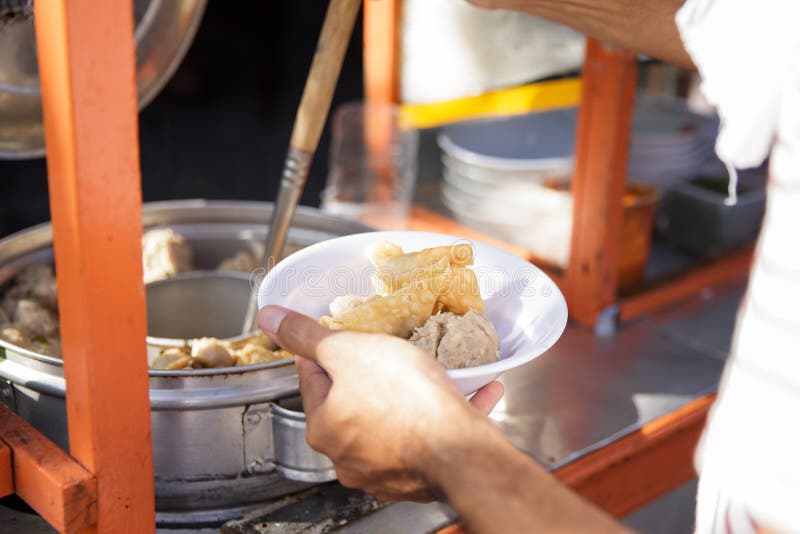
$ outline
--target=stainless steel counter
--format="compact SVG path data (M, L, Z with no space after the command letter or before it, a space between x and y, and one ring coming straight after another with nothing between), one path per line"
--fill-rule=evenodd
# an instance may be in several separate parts
M654 316L622 329L610 338L597 338L590 330L571 325L553 349L533 362L506 374L502 379L507 393L492 415L509 439L549 469L556 469L715 389L728 351L737 307L742 295L742 287L726 287L716 294L677 306L668 312Z

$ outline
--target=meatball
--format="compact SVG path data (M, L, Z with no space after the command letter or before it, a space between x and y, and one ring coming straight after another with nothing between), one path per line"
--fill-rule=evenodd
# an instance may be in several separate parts
M262 332L259 332L252 337L247 339L248 340L238 342L237 346L234 346L235 349L244 347L248 345L255 345L263 347L269 351L273 351L278 348L274 341Z
M250 273L258 267L258 261L252 253L247 251L239 251L236 255L221 262L217 268L218 271L226 271Z
M224 343L217 339L213 338L201 338L193 343L191 355L196 360L205 366L216 368L227 367L235 365L236 361L228 348Z
M150 365L150 369L161 370L175 370L184 369L191 366L192 358L182 350L177 348L171 348L164 351L153 360Z
M0 301L0 307L10 318L14 315L19 301L27 296L26 291L20 286L14 285L7 290Z
M443 313L433 316L421 327L417 328L409 340L422 350L436 359L447 369L464 368L494 362L499 358L499 336L490 321L483 315L473 310L462 316L451 313Z
M191 247L184 237L170 229L155 229L145 233L142 239L144 276L145 283L167 278L179 273L192 270L193 256Z
M236 361L236 365L240 366L257 364L262 363L267 363L281 359L283 358L274 351L268 349L261 345L252 343L246 345L242 348L235 351L234 353Z
M44 306L54 310L57 310L57 287L55 275L52 266L44 264L39 264L28 267L19 273L15 280L17 286L32 300L36 301Z
M58 320L53 312L32 300L27 299L23 299L18 302L14 317L15 323L26 330L32 338L46 337L55 335L58 331L59 325Z
M27 332L23 329L14 325L10 325L0 329L0 338L12 344L22 348L32 348L32 342Z

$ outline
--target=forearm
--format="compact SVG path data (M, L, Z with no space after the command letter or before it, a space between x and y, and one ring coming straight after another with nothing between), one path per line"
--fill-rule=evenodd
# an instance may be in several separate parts
M692 62L682 43L675 21L675 14L685 0L469 0L480 7L510 9L527 13L567 25L591 37L640 53L688 68L693 68Z
M491 423L480 424L473 421L461 426L465 435L458 431L452 432L432 450L427 474L458 512L469 530L478 533L503 532L625 532L624 528L607 515L562 485L504 438Z

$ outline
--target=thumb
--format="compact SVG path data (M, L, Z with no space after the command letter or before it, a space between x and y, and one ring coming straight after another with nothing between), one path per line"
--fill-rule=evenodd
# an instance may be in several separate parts
M309 317L279 306L267 306L258 311L257 321L260 328L282 348L292 353L319 363L318 346L322 340L334 333L323 327Z
M421 351L407 341L383 334L372 334L348 331L335 331L327 329L309 317L279 306L267 306L258 311L257 320L259 327L283 349L314 362L320 367L334 380L339 373L374 359L376 354L391 354L402 360L401 356L419 356ZM302 362L297 369L309 369ZM426 361L430 358L421 358Z

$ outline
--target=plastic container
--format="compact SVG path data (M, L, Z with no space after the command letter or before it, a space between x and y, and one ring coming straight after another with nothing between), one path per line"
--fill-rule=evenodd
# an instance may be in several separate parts
M660 238L676 247L697 257L706 259L714 258L754 240L758 234L766 205L766 192L764 188L740 183L737 204L726 206L728 176L702 176L684 183L677 184L666 191L658 210L656 227Z
M626 293L640 285L644 280L648 260L652 243L653 231L658 203L660 196L659 190L652 186L639 184L628 184L622 199L623 217L620 241L620 253L617 285L620 292ZM569 182L563 181L550 181L545 185L568 194Z

